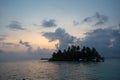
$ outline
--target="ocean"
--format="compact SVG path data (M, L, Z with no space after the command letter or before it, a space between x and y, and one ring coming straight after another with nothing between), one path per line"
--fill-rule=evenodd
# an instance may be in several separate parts
M0 62L0 80L120 80L120 59L106 59L105 62L62 62L58 61L54 62L51 62L43 60L38 60L20 61L2 62Z

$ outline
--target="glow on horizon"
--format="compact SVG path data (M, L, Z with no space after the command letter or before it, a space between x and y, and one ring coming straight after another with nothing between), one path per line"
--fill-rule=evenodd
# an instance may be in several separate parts
M19 41L22 40L25 42L29 42L29 43L32 47L33 50L37 49L38 47L41 48L55 49L55 45L56 43L57 45L58 41L51 42L47 41L49 40L44 37L38 34L28 34L24 35L22 34L19 38L17 34L17 37L15 33L15 35L11 35L3 42L8 42L12 43L17 44L20 46L17 50L18 51L22 50L26 50L27 48L19 44ZM6 50L11 51L15 51L16 50L15 47L11 47L10 49L6 48Z

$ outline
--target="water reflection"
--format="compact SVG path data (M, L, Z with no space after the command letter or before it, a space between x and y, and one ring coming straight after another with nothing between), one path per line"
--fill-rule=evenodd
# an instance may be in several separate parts
M77 62L56 62L40 61L25 61L23 62L16 62L4 63L0 63L0 70L1 68L0 76L0 80L20 80L24 79L29 80L41 80L39 79L44 80L79 80L77 79L84 80L88 80L91 76L88 72L88 67L85 67L86 64L81 64Z
M87 63L83 64L85 63L73 62L53 62L53 64L57 65L56 72L57 70L57 76L56 77L57 79L55 80L98 80L98 79L94 77L96 76L92 76L89 72L89 68L93 66L94 65L95 67L95 64L93 63L89 63L85 64ZM55 73L51 74L54 75L54 74Z
M104 75L109 73L106 72L106 74L103 69L106 67L104 66L108 66L107 63L87 63L71 62L55 62L41 61L37 60L39 61L29 61L17 62L1 63L0 64L0 80L24 80L22 79L29 80L103 80L108 79L110 80L111 78L107 78L110 77L108 74L108 77L106 78L105 79ZM116 77L115 75L114 79L120 77ZM103 71L102 73L100 72ZM102 74L102 78L101 76ZM106 69L107 71L107 68Z

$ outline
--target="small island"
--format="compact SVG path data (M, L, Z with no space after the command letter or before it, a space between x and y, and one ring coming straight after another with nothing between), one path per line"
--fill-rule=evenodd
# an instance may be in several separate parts
M104 61L104 57L103 57L97 52L95 48L84 47L81 49L80 50L80 46L76 46L72 45L71 47L68 47L67 51L65 48L64 51L58 50L57 52L53 52L52 57L48 60L51 61L80 61L89 62L87 61L99 62Z

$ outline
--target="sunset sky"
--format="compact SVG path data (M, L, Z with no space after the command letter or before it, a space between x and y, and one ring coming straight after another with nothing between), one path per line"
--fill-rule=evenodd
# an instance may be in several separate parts
M36 51L40 52L46 50L54 50L58 48L62 49L72 44L78 44L82 46L85 45L92 47L96 47L100 52L106 55L110 55L111 56L115 54L115 55L120 56L119 51L120 53L120 0L0 0L0 52L2 53L13 52L17 54L18 53L26 53L29 51L36 52Z

